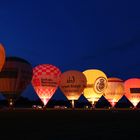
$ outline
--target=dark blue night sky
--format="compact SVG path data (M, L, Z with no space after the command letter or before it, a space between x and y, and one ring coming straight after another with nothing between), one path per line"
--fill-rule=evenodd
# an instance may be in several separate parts
M50 63L59 67L62 72L72 69L83 71L90 68L95 68L103 70L109 78L111 76L121 78L125 80L131 77L140 77L140 10L139 6L140 4L139 0L119 0L115 1L111 0L69 0L71 1L63 0L5 0L0 2L0 42L4 44L5 46L7 56L19 56L29 61L33 66L44 63ZM33 90L31 86L22 94L32 99L37 95L33 94Z

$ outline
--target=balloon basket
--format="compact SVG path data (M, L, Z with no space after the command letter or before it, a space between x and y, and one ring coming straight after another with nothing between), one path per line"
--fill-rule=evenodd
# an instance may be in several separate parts
M42 108L42 110L46 110L46 106L45 104Z
M12 99L11 98L8 102L9 108L9 110L14 110L14 103Z
M133 110L137 110L137 106L135 106L134 105Z

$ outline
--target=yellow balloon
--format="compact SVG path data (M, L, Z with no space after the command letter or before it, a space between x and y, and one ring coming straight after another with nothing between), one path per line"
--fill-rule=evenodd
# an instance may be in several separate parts
M0 71L1 71L5 62L5 50L2 44L0 44Z
M93 105L94 103L94 102L98 101L99 98L103 95L104 95L104 90L106 89L107 85L107 77L105 73L99 70L95 69L91 69L87 70L83 72L86 77L87 81L87 86L84 90L84 95Z

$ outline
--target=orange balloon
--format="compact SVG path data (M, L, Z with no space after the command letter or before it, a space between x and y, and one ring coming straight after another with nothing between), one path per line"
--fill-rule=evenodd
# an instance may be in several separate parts
M1 71L5 62L5 52L4 48L2 44L0 44L0 71Z
M132 78L125 81L125 96L132 102L134 106L136 106L140 100L140 78Z
M67 71L63 73L60 77L60 84L59 86L61 90L64 94L69 100L77 100L79 98L83 91L86 86L87 81L85 76L82 72L73 70L69 70L71 71Z

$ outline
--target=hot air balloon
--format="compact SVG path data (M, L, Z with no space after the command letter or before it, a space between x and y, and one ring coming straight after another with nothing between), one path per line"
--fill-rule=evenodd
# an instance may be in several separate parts
M43 103L44 105L45 108L45 106L53 95L58 87L58 83L59 85L61 71L57 67L50 64L43 64L36 66L33 70L33 72L32 85L37 94Z
M10 106L12 107L14 102L24 90L30 83L32 78L32 67L30 63L23 59L18 57L7 57L5 63L1 72L0 73L0 92L6 97L8 101Z
M2 44L0 44L0 71L1 71L5 61L5 52L4 48Z
M78 100L78 99L82 93L86 85L86 78L82 72L74 70L70 70L65 72L61 75L60 80L60 84L59 86L61 90L68 99L68 100L72 100L72 106L74 109L74 100Z
M112 78L108 78L108 83L107 87L104 92L105 94L105 98L110 102L113 107L115 106L115 105L118 101L124 94L125 93L124 90L124 84L123 80L119 79L120 78L116 78L110 77Z
M87 70L83 72L86 77L87 81L87 86L84 90L84 96L93 104L98 101L101 96L104 95L104 90L106 89L107 85L107 78L104 72L101 71L96 69L90 69L88 70Z
M124 84L125 88L125 95L132 103L135 107L136 107L136 106L140 100L140 78L132 78L127 80L126 80Z

